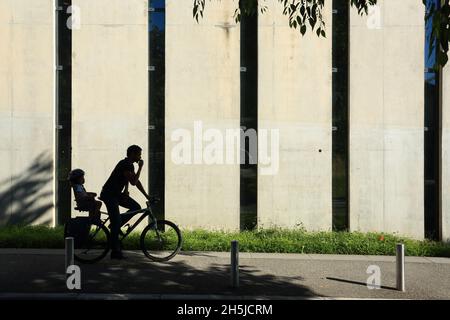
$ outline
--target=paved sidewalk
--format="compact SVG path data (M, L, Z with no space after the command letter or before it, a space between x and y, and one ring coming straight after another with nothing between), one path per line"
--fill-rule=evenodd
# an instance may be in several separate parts
M167 263L156 263L149 260L139 251L127 251L129 259L123 262L112 260L108 257L94 265L81 265L82 281L82 289L76 292L66 289L63 250L0 249L0 299L10 298L87 299L162 299L249 298L262 299L266 298L313 299L347 298L396 299L450 299L450 258L440 258L406 257L406 292L395 291L395 257L372 256L270 254L240 253L240 287L236 290L231 289L229 271L230 253L200 252L183 252ZM380 266L382 288L378 290L368 290L366 283L369 276L366 272L370 265Z

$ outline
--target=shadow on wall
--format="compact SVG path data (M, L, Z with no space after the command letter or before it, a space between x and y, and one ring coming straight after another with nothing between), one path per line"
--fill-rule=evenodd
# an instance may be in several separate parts
M27 225L39 223L48 225L52 223L52 217L49 211L53 206L53 194L51 185L53 177L53 160L45 151L35 158L27 169L21 173L10 178L0 182L0 225L13 225L22 224Z

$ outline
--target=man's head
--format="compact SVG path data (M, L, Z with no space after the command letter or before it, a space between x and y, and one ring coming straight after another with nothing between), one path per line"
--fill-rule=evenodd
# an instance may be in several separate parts
M141 161L142 150L140 147L136 145L131 145L133 146L128 147L127 152L127 157L133 162L138 162L140 159Z

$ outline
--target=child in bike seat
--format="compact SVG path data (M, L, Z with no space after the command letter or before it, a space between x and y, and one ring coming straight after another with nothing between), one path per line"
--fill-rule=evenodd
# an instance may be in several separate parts
M90 219L100 220L100 209L103 202L95 200L97 193L87 192L84 187L85 179L85 172L80 169L75 169L70 172L68 179L74 192L75 199L77 206L78 210L83 211L88 211Z

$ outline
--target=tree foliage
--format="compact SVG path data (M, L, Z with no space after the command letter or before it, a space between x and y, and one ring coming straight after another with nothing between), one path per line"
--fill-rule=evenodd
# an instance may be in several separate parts
M432 19L432 30L431 37L430 46L434 45L435 41L437 42L437 57L436 62L435 69L440 66L444 66L447 64L448 60L450 25L450 9L449 0L445 0L441 7L437 8L435 4L427 5L427 0L422 0L427 9L425 20ZM429 52L433 52L431 49Z
M288 22L290 27L298 30L303 36L309 28L320 37L326 37L326 24L323 18L322 11L325 4L325 0L278 0L283 6L283 14L288 17ZM445 66L448 61L448 53L450 37L450 9L449 0L443 0L443 5L439 8L432 4L428 9L424 19L432 19L433 23L432 38L431 44L436 40L438 44L436 67ZM236 23L240 22L242 15L253 15L259 12L264 13L267 11L266 0L239 0L234 15ZM349 0L352 8L355 8L360 15L368 14L368 10L370 6L376 5L378 0ZM193 17L198 22L200 17L202 17L205 10L206 0L193 0ZM427 5L427 0L422 0L424 5Z

